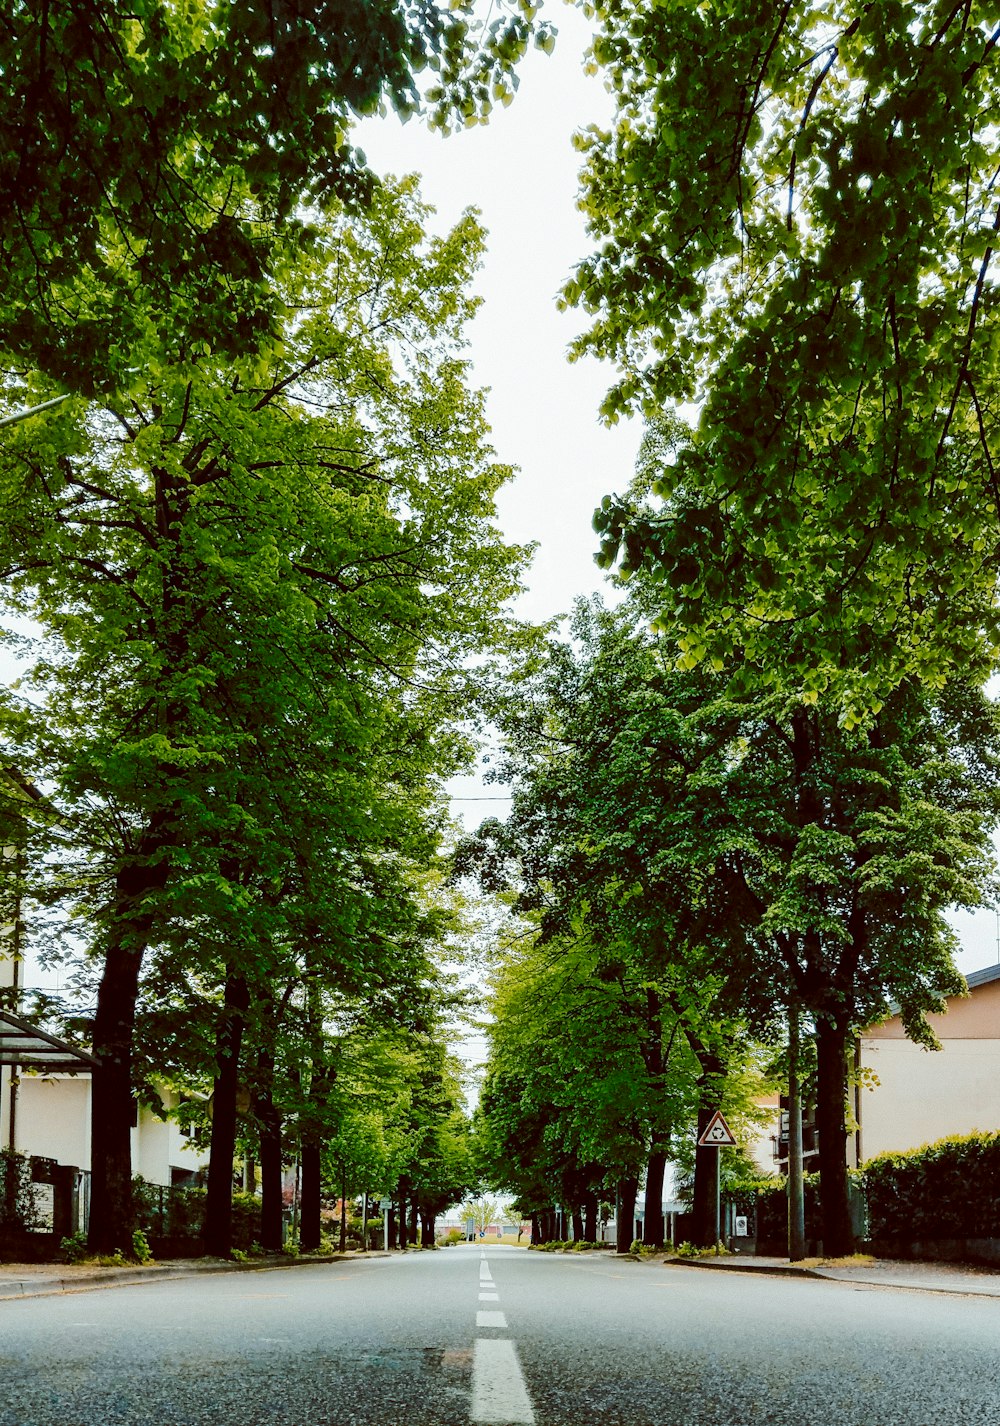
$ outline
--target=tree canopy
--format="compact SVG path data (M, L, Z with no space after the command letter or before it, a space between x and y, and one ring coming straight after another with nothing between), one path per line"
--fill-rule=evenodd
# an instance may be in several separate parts
M291 247L310 241L315 209L331 199L355 205L368 200L374 180L351 136L352 121L388 105L406 118L421 109L439 126L484 120L495 99L510 100L514 71L530 39L550 49L552 28L537 21L531 0L497 5L483 21L474 3L300 0L284 4L165 0L72 0L57 5L31 0L10 8L0 29L0 152L0 317L7 356L21 369L36 369L70 391L126 390L164 342L175 358L209 348L231 356L272 339L282 314L277 279ZM419 87L424 70L437 82Z
M505 545L492 525L494 494L508 474L490 449L480 393L468 387L462 331L476 304L465 292L483 237L471 215L444 238L427 240L413 181L377 188L362 215L333 207L281 278L282 340L266 354L175 356L168 339L129 397L70 402L55 422L36 417L12 428L1 455L4 594L8 610L31 618L46 637L22 691L6 691L3 702L7 743L25 769L48 780L63 815L73 819L77 865L69 895L102 967L93 1041L103 1067L95 1082L96 1126L119 1125L129 1092L134 1007L143 960L153 948L168 955L175 974L224 959L228 978L280 984L320 946L325 973L342 987L374 997L395 960L400 978L434 930L415 906L413 871L432 862L442 824L440 785L469 753L459 722L475 705L473 674L466 664L519 637L502 607L517 588L523 552ZM116 1113L100 1103L117 1066Z
M654 490L664 503L645 511L627 499L608 499L596 518L607 562L621 552L625 570L642 565L663 582L659 616L687 657L739 671L745 657L759 680L781 679L810 699L830 687L850 720L873 706L908 670L933 683L996 646L997 491L995 449L997 231L995 112L1000 81L995 16L982 4L788 3L679 0L654 7L618 0L587 6L595 24L593 55L617 102L615 122L582 136L584 211L600 250L580 264L564 295L592 316L576 348L617 362L622 372L604 404L607 417L638 410L654 421L685 401L699 403L698 424L658 457Z

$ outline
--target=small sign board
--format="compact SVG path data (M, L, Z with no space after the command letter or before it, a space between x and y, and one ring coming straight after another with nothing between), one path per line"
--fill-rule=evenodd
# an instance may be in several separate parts
M388 1198L382 1198L379 1203L380 1212L385 1213L390 1211L392 1207L392 1201Z
M748 1218L745 1216L736 1216L734 1219L734 1237L748 1237Z
M700 1147L731 1147L736 1145L736 1140L721 1111L716 1111L698 1138L697 1142Z

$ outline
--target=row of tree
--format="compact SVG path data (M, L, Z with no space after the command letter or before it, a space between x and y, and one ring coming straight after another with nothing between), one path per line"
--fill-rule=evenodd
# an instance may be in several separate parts
M291 1131L302 1158L305 1242L316 1239L323 1161L333 1185L395 1189L427 1219L467 1188L456 1072L446 1050L451 997L438 968L454 930L454 909L439 885L444 780L467 760L476 701L469 663L518 639L502 608L517 589L524 553L501 542L493 523L495 493L509 472L493 460L480 394L469 387L463 348L483 235L473 216L433 240L413 182L379 183L349 141L352 118L387 102L406 113L419 104L414 75L427 65L438 72L437 123L480 115L537 27L530 10L502 11L478 31L463 6L241 7L77 0L65 6L22 5L0 38L7 87L0 110L9 160L0 176L0 336L6 433L0 453L0 568L8 650L22 659L21 675L0 697L3 760L44 795L26 823L18 809L5 895L33 911L17 949L71 965L78 998L65 1024L84 1033L95 1051L91 1247L104 1253L130 1246L132 1215L129 1137L135 1102L161 1076L213 1093L207 1242L217 1252L229 1247L234 1152L251 1125L264 1185L266 1242L280 1235L280 1171Z
M639 480L596 511L601 563L639 581L635 612L651 620L663 650L626 630L578 628L581 647L552 655L572 696L534 688L511 720L510 770L518 789L511 826L483 829L475 859L517 892L548 955L542 983L561 996L576 978L594 1012L623 965L635 965L638 988L671 1005L658 1039L676 1054L673 1014L687 1027L686 996L718 1027L742 1026L758 1037L783 1013L805 1014L816 1039L824 1243L833 1253L849 1247L844 1158L844 1053L853 1031L896 999L910 1034L928 1043L925 1013L960 988L942 911L992 894L988 830L996 814L996 712L980 691L996 664L1000 499L993 429L998 391L997 136L990 117L1000 97L1000 31L988 6L846 0L843 5L685 0L658 6L594 0L592 61L617 102L612 123L581 136L583 208L596 247L565 286L563 299L589 317L575 350L614 362L618 372L603 415L642 414L649 426ZM544 1149L575 1153L576 1104L588 1102L584 1044L576 1076L554 1065L553 1086L570 1105L540 1129ZM493 1081L525 1064L525 1007L502 986ZM535 1008L537 1054L557 1032L572 1039L575 1013L550 1022ZM556 954L570 936L578 970L560 980ZM555 1156L541 1163L548 1197L560 1191ZM637 1138L652 1155L664 1132L649 1120ZM634 1046L627 1059L633 1078L650 1062ZM503 1172L521 1162L508 1139Z
M803 1016L816 1038L816 1090L824 1243L829 1253L847 1252L851 1241L846 1155L847 1076L854 1034L898 1002L910 1035L932 1047L926 1016L965 985L953 965L954 936L943 914L950 905L976 906L992 886L991 828L1000 809L999 712L974 683L952 680L933 699L913 679L899 685L864 730L847 731L830 710L763 690L755 697L734 697L723 674L679 668L649 626L638 592L614 613L594 604L579 607L570 634L499 708L506 748L498 774L514 784L509 821L487 823L460 850L460 869L510 897L517 912L497 984L490 1064L480 1110L480 1132L495 1181L517 1193L527 1212L618 1198L620 1223L630 1224L637 1183L646 1180L648 1240L662 1243L663 1226L657 1211L666 1160L687 1158L698 1129L718 1108L744 1115L766 1082L763 1044L780 1045L789 1012ZM714 1230L714 1154L699 1149L694 1170L695 1238L707 1244Z

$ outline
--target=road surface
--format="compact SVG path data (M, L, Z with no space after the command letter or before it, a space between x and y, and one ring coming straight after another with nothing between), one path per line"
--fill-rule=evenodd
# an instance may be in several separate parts
M618 1260L606 1254L553 1255L476 1244L446 1250L239 1274L212 1275L0 1303L0 1426L523 1426L863 1426L1000 1426L1000 1300L721 1272Z

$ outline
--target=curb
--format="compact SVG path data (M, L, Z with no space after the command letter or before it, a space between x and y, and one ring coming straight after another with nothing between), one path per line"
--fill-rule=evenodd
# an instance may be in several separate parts
M64 1294L128 1285L147 1285L159 1281L204 1275L273 1270L299 1266L303 1267L391 1256L380 1249L356 1255L347 1253L304 1258L276 1257L241 1263L223 1261L177 1266L166 1264L70 1278L17 1279L0 1277L0 1301Z
M705 1259L672 1258L665 1261L664 1266L674 1266L698 1268L713 1271L725 1271L741 1274L749 1273L762 1275L810 1278L834 1281L853 1280L855 1279L832 1279L826 1274L813 1269L793 1266L753 1264L737 1267L729 1263L715 1262Z
M913 1291L963 1297L973 1296L984 1299L1000 1300L1000 1293L993 1291L979 1291L972 1285L958 1287L929 1282L874 1281L865 1277L838 1277L824 1271L787 1265L762 1265L750 1264L738 1267L728 1263L674 1258L666 1261L664 1266L682 1266L734 1273L806 1278L865 1288L900 1291Z

